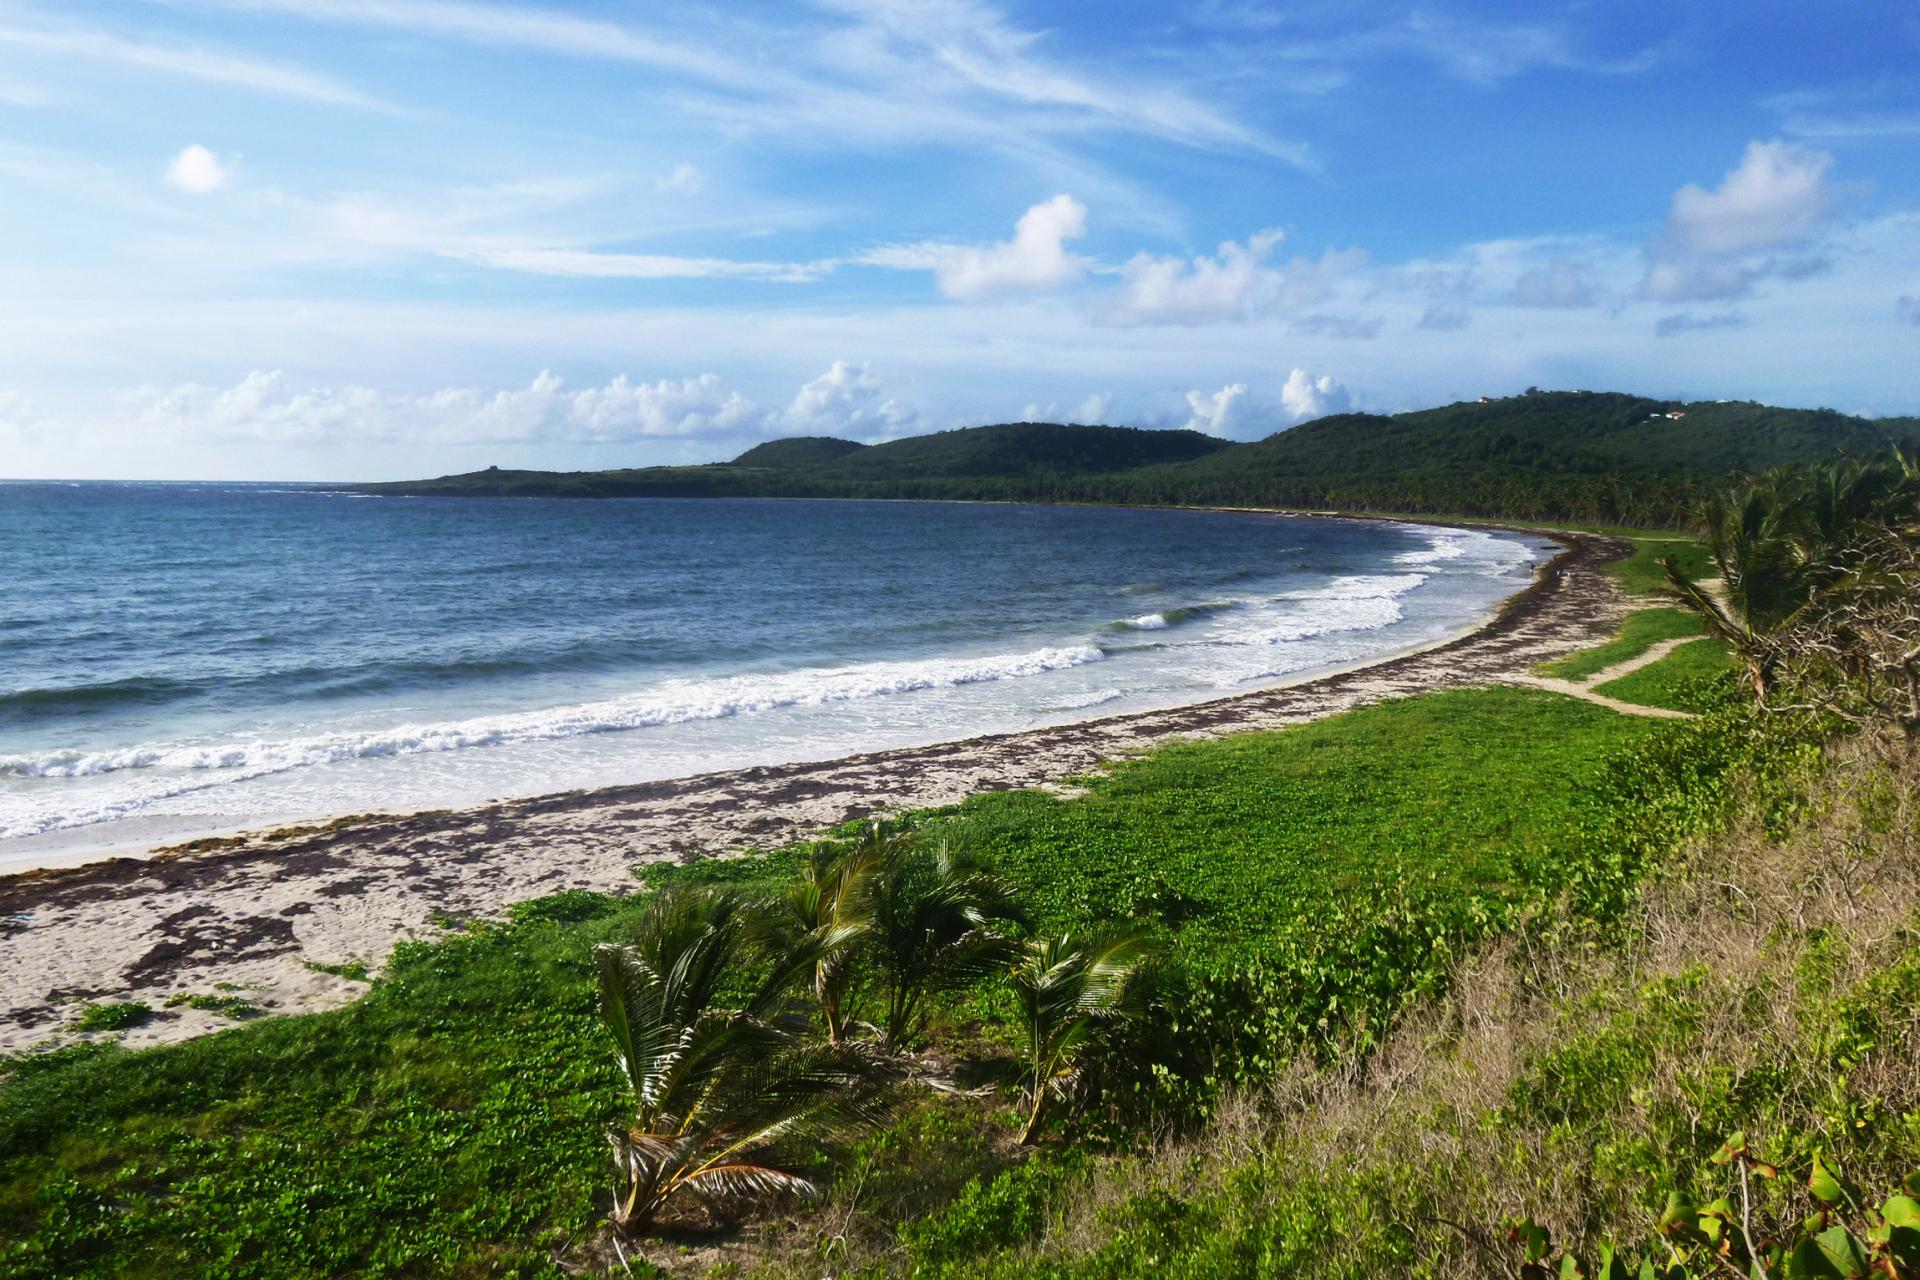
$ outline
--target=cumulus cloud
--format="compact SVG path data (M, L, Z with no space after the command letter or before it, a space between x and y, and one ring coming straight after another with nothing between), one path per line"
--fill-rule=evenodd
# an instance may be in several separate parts
M1834 157L1823 151L1778 140L1749 142L1740 163L1712 191L1690 183L1674 195L1667 226L1670 241L1682 251L1705 254L1730 254L1773 248L1804 239L1819 228L1833 208L1834 196L1828 180Z
M362 386L296 388L281 371L255 371L225 389L188 382L165 390L141 390L123 397L123 406L142 430L175 438L237 439L292 443L377 440L475 443L544 441L597 442L738 433L758 429L764 417L749 400L710 373L684 379L634 382L622 374L601 386L569 390L560 377L544 370L525 387L491 391L468 387L448 387L422 394L396 394Z
M1067 250L1066 243L1084 236L1087 206L1065 193L1028 209L1017 222L1013 239L986 246L931 242L881 247L856 259L861 263L905 270L932 270L941 293L953 299L972 301L1011 291L1053 288L1077 281L1086 271L1087 260Z
M826 372L803 385L790 404L770 421L770 428L790 434L824 434L872 437L899 435L918 423L917 410L886 394L878 377L865 365L836 360Z
M1113 398L1110 392L1097 392L1089 395L1076 409L1071 420L1077 423L1091 425L1101 425L1106 424Z
M1058 401L1043 404L1037 401L1027 403L1020 413L1020 420L1027 422L1065 422L1084 425L1105 425L1113 397L1109 392L1097 392L1089 395L1076 406L1064 410Z
M215 153L200 144L192 144L184 148L171 159L164 174L168 183L180 190L193 194L208 194L222 186L229 178L229 170Z
M1657 321L1654 330L1657 337L1672 337L1690 333L1745 328L1748 322L1744 316L1736 312L1730 312L1701 316L1686 312L1682 312L1663 317Z
M1211 394L1197 389L1186 392L1190 415L1184 428L1218 436L1229 436L1245 416L1247 386L1234 382Z
M1363 252L1328 250L1317 259L1298 257L1283 266L1271 260L1283 237L1283 232L1271 228L1251 235L1244 245L1231 241L1223 242L1215 254L1184 258L1137 253L1121 267L1122 284L1105 317L1123 323L1206 324L1247 321L1281 306L1308 306L1330 297L1337 283L1365 263Z
M1349 411L1353 407L1348 389L1330 375L1314 376L1304 369L1295 367L1291 372L1281 392L1281 403L1285 410L1297 422Z
M1754 141L1747 146L1741 161L1714 190L1688 184L1674 196L1663 235L1647 247L1641 295L1659 301L1683 303L1744 297L1765 279L1801 279L1827 269L1826 259L1790 251L1804 244L1824 227L1838 201L1829 178L1834 158L1829 153L1783 141Z

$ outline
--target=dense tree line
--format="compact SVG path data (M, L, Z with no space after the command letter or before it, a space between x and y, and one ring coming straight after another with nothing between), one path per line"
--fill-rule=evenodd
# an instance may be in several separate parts
M1780 409L1744 401L1682 405L1613 393L1530 392L1524 395L1396 415L1345 414L1328 417L1246 444L1230 444L1193 432L1023 423L964 429L867 446L822 437L769 442L726 464L571 473L492 470L430 481L364 487L365 491L433 496L765 497L983 500L1158 505L1256 506L1672 527L1689 522L1707 492L1733 474L1848 455L1866 459L1920 435L1917 419L1863 419L1825 410Z

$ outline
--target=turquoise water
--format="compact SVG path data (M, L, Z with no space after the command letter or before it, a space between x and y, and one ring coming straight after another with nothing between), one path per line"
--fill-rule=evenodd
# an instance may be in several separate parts
M1438 638L1465 625L1522 585L1545 544L1530 538L1392 524L1213 513L941 503L649 500L595 502L360 498L266 485L0 484L0 550L8 587L0 603L0 858L32 851L363 810L429 807L948 739L1204 698Z

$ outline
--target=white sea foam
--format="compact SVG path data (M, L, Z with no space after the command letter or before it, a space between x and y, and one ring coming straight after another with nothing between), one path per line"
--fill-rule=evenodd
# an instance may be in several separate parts
M340 732L284 741L242 741L213 744L149 744L118 750L0 756L0 774L47 778L79 778L131 770L222 771L228 781L236 770L249 776L347 760L398 756L557 739L750 714L787 707L823 705L917 691L1020 678L1101 661L1104 651L1088 644L981 657L871 663L779 673L759 673L705 680L671 680L630 695L604 701L438 724L406 725L365 732ZM22 834L0 826L0 836Z
M1427 574L1409 573L1385 575L1354 575L1337 577L1318 587L1280 593L1234 613L1228 623L1214 628L1207 638L1214 643L1241 644L1286 644L1342 632L1378 630L1401 621L1404 615L1400 599L1426 582Z
M1533 560L1533 552L1523 544L1509 538L1478 530L1429 529L1412 526L1403 526L1429 539L1427 548L1397 554L1392 560L1396 566L1431 569L1440 566L1497 576ZM1467 561L1464 566L1454 562Z
M1422 626L1453 592L1423 593L1412 606L1407 597L1432 579L1454 579L1471 599L1503 589L1486 580L1510 575L1536 557L1520 540L1475 531L1408 527L1429 545L1396 555L1382 573L1350 575L1303 586L1163 609L1110 623L1110 629L1173 632L1111 647L1112 671L1070 672L1110 657L1095 645L1066 643L1019 653L859 664L662 682L612 699L451 721L285 735L276 739L157 742L123 748L0 756L0 781L12 784L0 798L0 840L104 822L171 807L161 803L279 773L286 778L262 785L300 794L359 795L368 784L349 770L333 770L309 782L296 771L311 766L546 742L545 752L572 752L565 739L845 703L824 739L836 750L865 749L847 733L904 718L925 731L976 732L1002 714L1014 725L1035 713L1075 713L1129 696L1096 683L1103 679L1195 681L1227 690L1281 674L1351 661L1391 642L1370 634L1412 619ZM509 753L419 761L415 768L461 770L489 779L544 755ZM999 693L941 696L937 691L1049 674L1063 674L1034 686L1008 685ZM937 702L898 705L892 714L857 707L862 700L929 690ZM782 740L784 717L738 727L744 741ZM613 751L653 752L651 734ZM562 779L540 771L540 785L565 785Z

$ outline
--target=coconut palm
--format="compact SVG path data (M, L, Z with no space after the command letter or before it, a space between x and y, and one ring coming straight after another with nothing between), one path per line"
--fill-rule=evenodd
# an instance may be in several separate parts
M1765 698L1778 660L1774 638L1809 605L1818 581L1806 558L1803 519L1806 505L1784 477L1775 475L1747 481L1708 500L1706 515L1709 550L1721 571L1722 593L1717 596L1668 557L1660 560L1671 591L1683 605L1701 616L1710 634L1727 645L1740 660L1756 696Z
M808 985L819 1010L830 1044L843 1045L850 1027L852 1000L859 951L873 927L873 882L900 838L875 823L861 840L849 846L815 845L802 868L800 883L790 887L780 900L779 929L787 949L806 948L812 955Z
M612 1217L622 1230L647 1229L667 1202L683 1191L721 1210L749 1198L779 1192L812 1194L814 1185L770 1158L776 1146L822 1136L873 1120L872 1091L856 1065L843 1056L807 1046L779 1017L796 981L816 958L812 949L787 950L767 958L758 981L747 982L747 962L764 927L751 906L735 895L713 890L670 890L659 895L643 919L630 946L603 944L595 948L602 1018L614 1039L633 1110L627 1123L608 1130L615 1162L625 1180ZM727 1007L724 991L748 987L737 1007Z
M963 985L999 968L1011 954L1013 945L998 929L1005 924L1022 922L1025 916L1010 887L943 835L933 846L899 840L892 842L872 881L873 919L871 949L886 1003L882 1033L886 1047L898 1050L920 1031L926 1018L925 999L929 993Z
M1087 1057L1109 1031L1142 1011L1146 989L1144 974L1156 951L1151 941L1142 932L1118 931L1113 933L1032 938L1025 944L1012 971L1011 986L1020 1006L1019 1028L1026 1042L1027 1120L1019 1141L1032 1142L1050 1097L1070 1101L1083 1083Z

